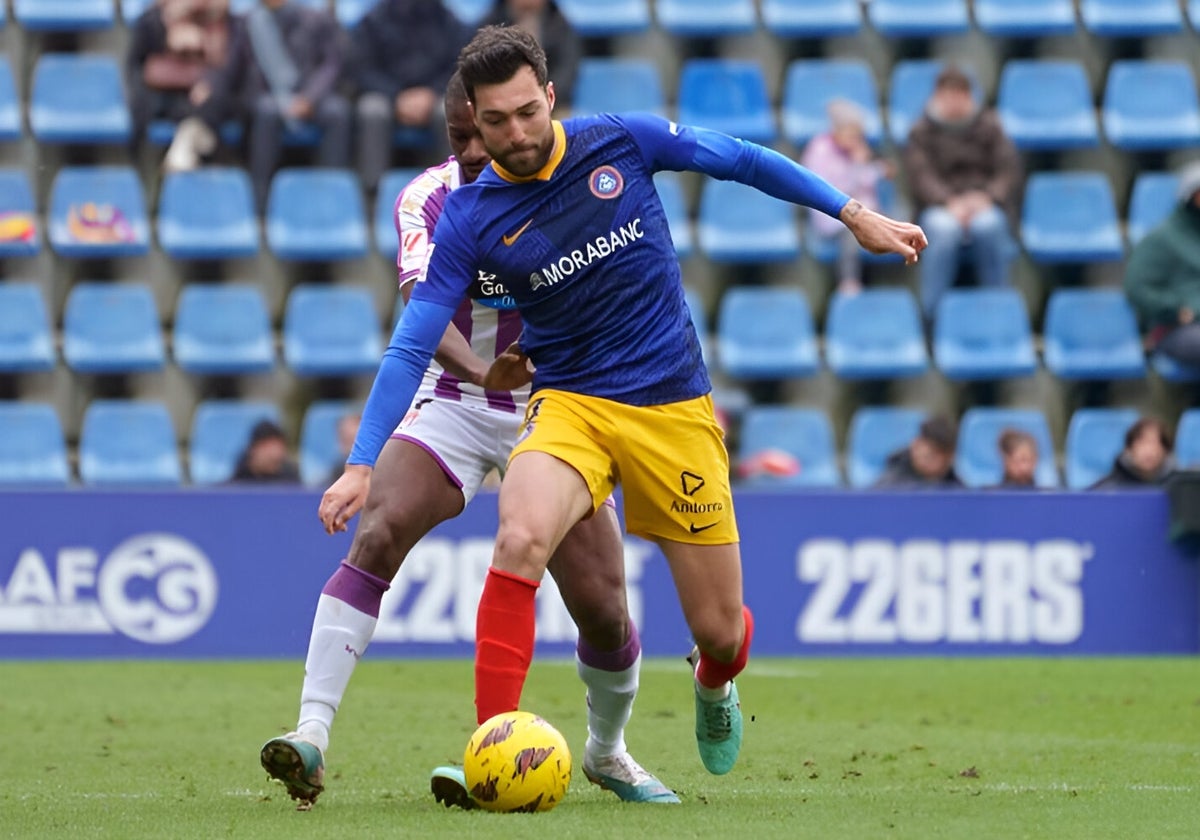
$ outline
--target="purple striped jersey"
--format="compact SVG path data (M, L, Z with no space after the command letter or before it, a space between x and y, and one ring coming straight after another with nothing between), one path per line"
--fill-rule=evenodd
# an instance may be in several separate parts
M433 234L449 193L460 186L460 169L455 159L451 156L446 162L429 168L407 185L395 201L393 215L399 242L397 261L400 287L424 277ZM496 280L496 275L480 270L455 312L452 323L481 358L493 360L521 335L522 323L513 301ZM523 410L529 395L529 386L516 392L488 391L451 375L433 359L426 371L417 397L483 403L492 408L515 413Z

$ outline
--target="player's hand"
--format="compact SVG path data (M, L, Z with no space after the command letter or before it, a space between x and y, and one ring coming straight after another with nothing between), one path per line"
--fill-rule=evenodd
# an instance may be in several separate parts
M863 248L874 254L896 253L902 256L908 265L915 264L919 258L919 253L929 244L922 229L917 225L895 220L867 208L855 200L851 200L842 210L840 218Z
M325 492L319 506L318 514L327 534L333 534L347 530L347 523L364 506L370 487L372 467L354 464L346 466L342 476L337 479Z
M529 359L521 350L517 342L513 342L490 366L483 380L483 385L487 390L511 391L529 384L532 380L535 369Z

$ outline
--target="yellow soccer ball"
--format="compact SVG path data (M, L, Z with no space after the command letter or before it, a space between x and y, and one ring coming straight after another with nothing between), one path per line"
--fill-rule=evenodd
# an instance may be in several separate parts
M572 765L569 749L561 733L541 717L528 712L514 711L497 715L484 722L471 737L465 751L463 763L467 786L475 802L486 810L500 812L550 811L565 797L570 782Z

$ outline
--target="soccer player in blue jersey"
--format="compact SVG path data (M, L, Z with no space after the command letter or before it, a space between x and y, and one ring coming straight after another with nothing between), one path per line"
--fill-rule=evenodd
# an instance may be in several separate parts
M710 385L687 307L666 219L650 176L659 169L691 170L746 183L782 199L816 208L843 221L868 251L898 253L913 264L927 243L921 228L873 213L781 154L719 133L683 126L649 115L602 115L559 122L550 118L555 96L538 42L517 28L481 29L460 55L459 68L492 163L474 183L451 194L435 233L426 275L420 279L381 364L346 471L323 497L318 514L329 531L339 529L363 504L377 453L409 402L459 298L481 270L492 276L514 298L525 324L519 347L534 363L533 393L499 498L500 521L493 560L478 608L476 636L476 703L478 720L517 706L534 648L534 596L553 549L574 524L594 514L617 483L622 486L627 530L657 542L668 561L696 648L694 679L697 747L705 767L716 775L730 771L741 747L742 719L734 679L746 665L753 631L752 615L743 603L741 567L725 444L713 414Z
M410 410L389 438L379 458L373 486L349 552L327 582L318 601L307 655L297 730L268 741L261 750L261 764L307 811L323 789L324 761L333 721L358 661L372 639L383 595L410 549L437 524L458 515L473 498L489 470L504 467L516 439L529 392L527 379L511 389L485 389L480 385L489 365L521 331L520 318L489 283L477 283L458 305L452 327L447 328ZM585 776L628 802L679 803L677 796L637 763L627 750L624 733L638 689L641 655L637 628L628 615L621 530L611 505L573 528L556 551L549 567L579 631L577 671L587 687L587 740L581 762ZM458 75L448 84L445 109L448 134L454 156L414 179L395 201L394 216L399 244L398 267L401 293L407 296L426 265L429 240L450 193L475 179L489 162ZM430 785L437 800L469 808L472 803L461 768L448 766L435 769Z

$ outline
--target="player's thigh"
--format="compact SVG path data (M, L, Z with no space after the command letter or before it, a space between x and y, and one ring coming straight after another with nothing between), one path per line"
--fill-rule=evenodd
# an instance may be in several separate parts
M607 501L593 515L582 520L569 530L550 559L549 569L559 589L563 602L584 639L596 649L605 651L618 649L627 641L628 613L625 584L623 541L614 507Z
M592 512L592 496L584 479L572 466L552 455L537 450L524 450L514 454L502 483L499 496L499 525L493 562L496 568L534 580L540 580L546 569L550 556L573 525Z
M735 543L720 545L701 545L659 540L659 545L667 559L687 623L698 645L707 652L732 658L740 647L743 630L742 612L743 600L742 575L739 546Z

